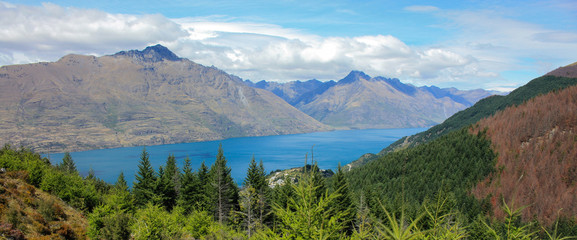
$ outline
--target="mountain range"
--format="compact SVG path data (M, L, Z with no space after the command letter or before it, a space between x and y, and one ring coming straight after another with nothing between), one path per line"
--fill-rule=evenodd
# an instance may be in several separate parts
M113 55L99 57L78 55L66 55L56 62L6 66L0 68L0 138L14 145L30 147L39 152L55 152L143 145L150 145L212 140L235 137L288 134L330 130L330 128L298 110L268 91L247 86L240 79L214 67L206 67L178 57L164 46L157 45L141 50L122 51Z
M236 137L288 134L346 129L428 127L443 121L454 113L466 108L482 98L497 93L483 90L460 91L454 88L418 87L403 83L399 80L381 77L373 78L360 71L353 71L342 80L322 82L315 80L280 83L263 81L256 83L246 81L213 67L207 67L179 57L161 44L140 50L121 51L115 54L99 57L69 54L54 62L6 66L0 67L0 137L10 144L29 147L39 152L55 152L214 140Z
M438 124L456 112L471 106L479 100L492 95L502 93L494 91L488 91L480 89L463 91L455 88L439 88L435 86L416 87L412 85L402 83L399 79L380 77L371 77L360 71L352 71L344 78L338 81L332 81L322 82L315 79L306 81L295 81L284 83L262 81L255 83L244 81L250 86L269 90L300 110L327 125L340 129L391 128L426 127Z

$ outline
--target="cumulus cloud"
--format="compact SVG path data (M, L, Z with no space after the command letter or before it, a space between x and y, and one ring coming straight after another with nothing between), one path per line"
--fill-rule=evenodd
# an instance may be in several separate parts
M536 25L510 19L489 11L450 11L431 6L409 6L404 10L416 12L434 12L436 16L445 18L449 24L444 27L457 34L451 40L427 46L411 46L394 36L384 34L351 37L321 36L277 25L254 22L239 22L229 16L212 16L192 18L169 19L161 15L144 15L112 14L96 10L63 7L52 4L37 6L14 5L0 2L0 65L41 61L53 61L68 53L103 55L122 50L141 49L148 45L160 43L166 45L178 55L208 66L212 65L243 78L257 81L262 79L279 81L302 80L314 78L325 80L338 80L352 70L361 70L373 76L396 77L416 85L439 85L469 88L474 81L476 87L498 88L504 86L495 82L503 79L499 73L508 69L528 67L519 62L518 58L538 58L538 52L546 52L564 57L576 51L576 33L547 29Z
M92 10L72 8L66 8L50 3L44 3L40 6L32 6L16 5L0 2L0 52L10 52L12 56L7 56L17 62L24 62L30 60L17 56L21 55L30 56L31 59L37 59L52 60L59 55L70 52L85 53L96 53L104 51L117 50L126 47L143 46L160 41L172 41L180 37L185 36L186 32L176 23L160 15L134 15L112 14L96 10Z

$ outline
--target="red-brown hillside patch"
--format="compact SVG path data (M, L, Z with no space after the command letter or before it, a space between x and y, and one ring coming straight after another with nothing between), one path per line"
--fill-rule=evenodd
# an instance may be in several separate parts
M481 120L474 128L474 132L487 128L487 135L492 141L494 150L498 153L497 172L487 178L473 189L472 193L480 199L491 195L494 215L499 218L503 218L503 213L500 209L501 197L509 204L516 207L527 206L522 215L524 220L531 220L536 219L545 224L551 224L559 215L577 216L577 85L564 90L537 97L519 106L507 108L491 117Z

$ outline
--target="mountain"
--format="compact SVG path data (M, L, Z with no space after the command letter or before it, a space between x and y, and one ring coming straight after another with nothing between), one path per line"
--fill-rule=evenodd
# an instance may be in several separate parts
M267 90L272 92L276 95L280 97L287 102L292 105L303 95L320 87L321 86L327 84L315 79L311 79L313 80L301 81L297 80L286 83L270 82L263 80L256 83L252 83L251 81L247 80L245 82L247 85L258 88Z
M324 89L312 92L293 104L297 108L325 124L339 128L390 128L423 127L434 125L441 122L456 112L469 106L478 99L471 98L467 99L451 92L457 90L443 89L435 87L415 87L401 82L397 79L390 79L382 77L372 78L364 73L357 71L352 71L349 75ZM492 94L488 92L484 96L480 95L477 97L481 98ZM463 91L458 93L466 95Z
M490 116L510 106L518 105L536 96L577 84L577 78L572 78L560 76L559 72L567 72L564 67L556 70L541 77L534 79L523 86L518 88L505 96L495 95L481 100L471 107L457 113L447 119L442 123L431 128L424 132L411 136L403 138L385 148L381 153L385 153L409 146L412 146L424 143L446 134L454 130L457 130L468 125L473 124L482 119ZM574 69L575 64L571 64L568 69Z
M487 214L502 221L507 215L503 207L503 202L513 209L523 209L520 214L522 222L538 221L538 225L550 228L560 219L560 228L575 229L577 178L577 132L577 78L568 78L548 74L530 82L505 96L495 96L482 100L470 108L456 114L443 123L426 132L403 139L400 143L405 143L371 158L351 169L348 174L352 188L399 208L412 209L441 200L452 206L458 206L459 210L470 219ZM394 202L406 203L401 207Z
M329 128L298 110L268 91L246 86L240 78L228 74L214 67L206 67L179 57L163 46L157 45L141 50L122 51L113 55L99 57L76 55L67 55L56 62L6 66L0 68L0 137L11 144L30 147L39 152L55 152L130 146L163 144L221 139L233 137L271 135L323 131Z
M268 90L272 92L300 110L328 125L343 129L354 128L383 128L422 127L434 125L442 121L452 114L472 105L482 98L495 94L503 94L498 92L479 89L475 90L464 91L453 88L439 88L435 86L416 87L408 84L404 84L400 80L381 77L372 78L363 72L353 70L349 75L337 82L333 81L323 82L314 79L305 82L297 81L285 83L268 82L263 80L257 83L245 82L251 86Z

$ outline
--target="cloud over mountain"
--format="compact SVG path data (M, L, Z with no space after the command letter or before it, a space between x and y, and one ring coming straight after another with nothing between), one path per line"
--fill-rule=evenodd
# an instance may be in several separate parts
M163 15L116 14L92 9L65 7L49 3L38 6L20 5L0 2L0 23L3 27L0 31L0 65L46 61L54 61L64 54L73 52L100 56L124 49L139 49L145 46L160 43L174 50L177 54L205 65L213 65L246 79L286 81L315 78L323 80L336 79L354 69L361 69L369 74L401 78L418 85L456 86L462 88L485 88L494 89L512 87L502 83L507 71L538 71L552 68L548 52L557 55L556 60L566 58L571 49L577 49L574 32L561 29L553 29L505 17L506 13L478 10L448 10L435 6L408 6L404 8L406 14L430 15L443 20L446 24L442 26L428 26L452 33L447 39L437 43L421 44L410 44L384 30L372 35L346 36L317 35L302 29L289 28L274 24L263 23L262 19L239 18L223 15L216 15L200 17L169 18ZM538 59L544 60L528 64L521 59ZM508 81L514 86L521 83Z

